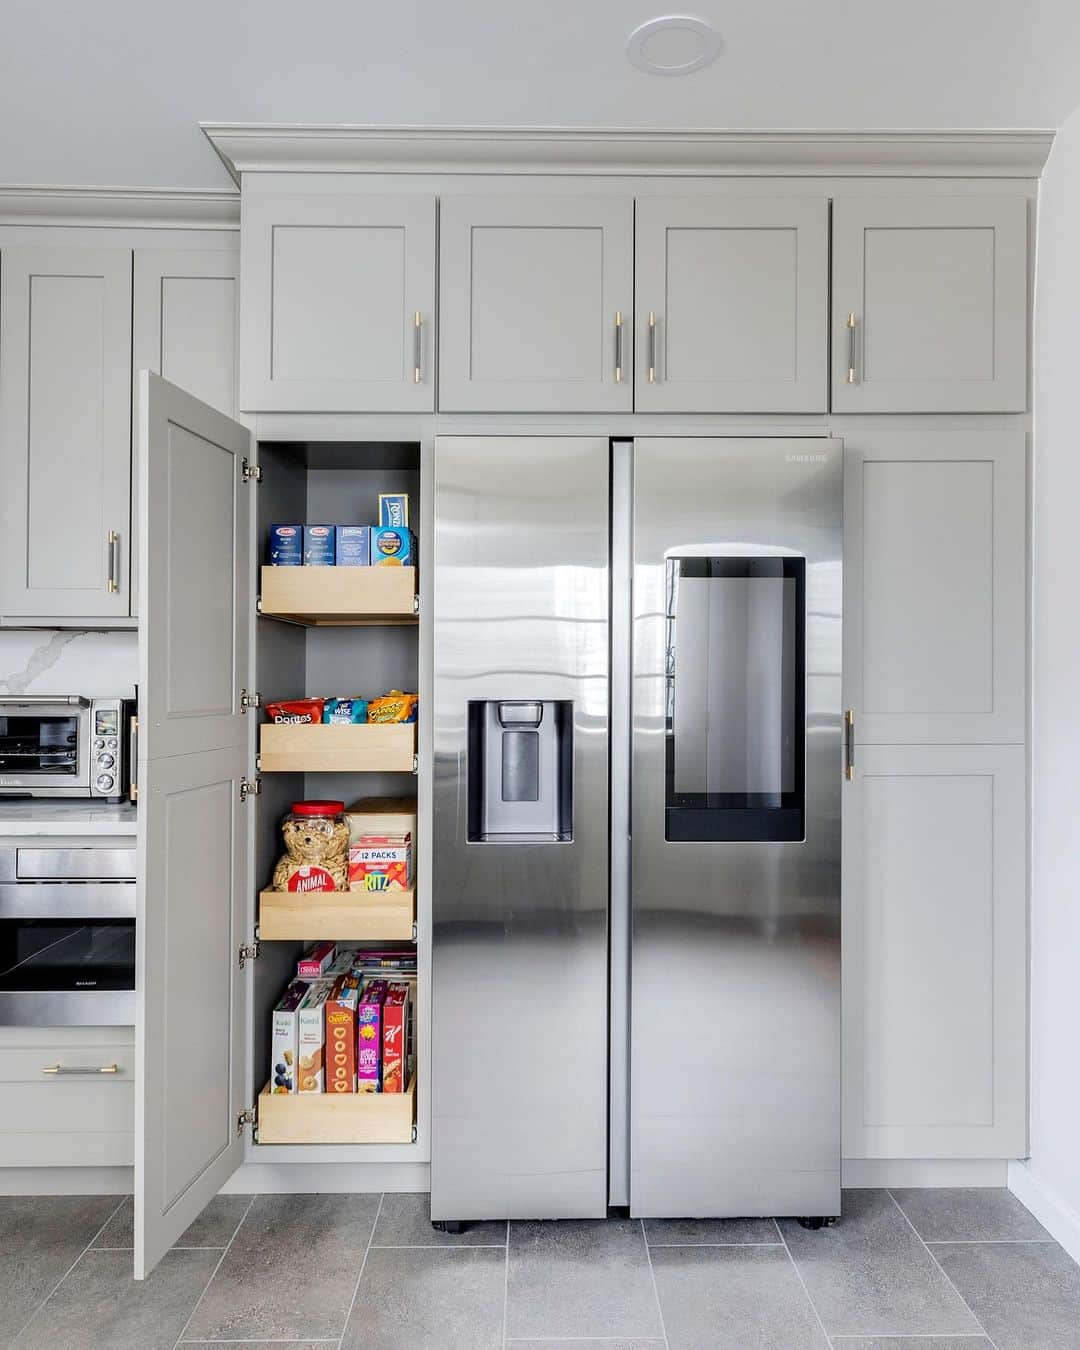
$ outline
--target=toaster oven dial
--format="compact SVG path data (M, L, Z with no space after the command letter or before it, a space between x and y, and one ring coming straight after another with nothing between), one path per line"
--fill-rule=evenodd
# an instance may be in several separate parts
M97 777L96 784L98 790L104 793L110 791L114 785L114 779L112 775L102 773Z
M97 738L94 743L95 749L99 750L103 750L105 747L105 741L101 738Z
M118 745L117 739L114 737L110 737L107 742L107 746L109 750L116 750Z
M97 764L100 769L107 770L112 768L115 762L113 755L104 753L98 756Z

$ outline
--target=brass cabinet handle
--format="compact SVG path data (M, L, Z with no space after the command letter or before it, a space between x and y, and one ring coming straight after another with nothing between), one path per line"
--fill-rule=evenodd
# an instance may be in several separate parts
M119 1073L119 1066L115 1063L99 1066L66 1066L59 1063L42 1067L42 1073L52 1075L70 1075L79 1076L107 1074L111 1075Z
M850 384L856 384L856 314L850 311L847 319L848 341L848 368L846 382Z
M422 383L422 328L423 322L421 313L417 310L414 314L414 384Z
M623 378L623 320L621 311L616 311L615 316L615 369L614 378L616 383L621 383Z
M116 593L119 589L119 533L110 529L107 536L108 554L108 569L107 592Z
M648 344L647 349L648 371L647 377L649 383L655 382L656 374L656 317L654 312L650 311L648 317Z
M855 760L855 718L853 710L849 709L844 712L844 775L846 780L852 780L854 776Z

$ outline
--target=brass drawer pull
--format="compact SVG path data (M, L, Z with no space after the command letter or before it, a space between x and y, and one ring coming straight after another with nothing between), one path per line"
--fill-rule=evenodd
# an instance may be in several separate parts
M112 1075L119 1073L119 1066L115 1063L99 1066L66 1066L58 1063L43 1067L42 1072L51 1075L72 1075L76 1076L99 1075L105 1074Z
M856 383L856 316L854 312L849 312L846 326L848 331L848 366L846 382L852 384Z

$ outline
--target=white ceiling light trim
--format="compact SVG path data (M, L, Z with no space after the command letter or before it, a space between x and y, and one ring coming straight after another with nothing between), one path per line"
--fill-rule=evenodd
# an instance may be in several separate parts
M655 18L642 24L630 34L625 51L631 64L646 73L668 76L679 76L691 74L710 64L719 54L723 44L719 32L705 20L689 15L668 15ZM674 55L676 59L662 59L661 51L668 57Z

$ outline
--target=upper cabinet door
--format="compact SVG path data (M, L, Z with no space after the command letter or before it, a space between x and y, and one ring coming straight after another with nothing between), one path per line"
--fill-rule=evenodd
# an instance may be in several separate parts
M636 213L636 410L646 412L821 412L828 407L828 203L824 197L782 198L658 198L638 198Z
M837 198L833 210L833 248L832 407L835 412L1023 412L1027 402L1027 200L1022 197L923 197Z
M353 412L430 411L434 406L435 201L433 196L243 195L241 239L242 268L240 406L244 411Z
M248 718L239 707L239 687L247 683L252 561L250 550L251 494L241 472L250 437L245 429L150 373L140 385L140 556L144 615L139 629L140 664L139 811L136 961L135 1277L146 1276L242 1161L244 1143L236 1125L246 1094L245 980L236 961L251 895L250 840L252 806L241 801L240 786L250 755Z
M632 408L633 202L627 197L443 197L440 210L440 363L439 408L444 411L504 411L629 412Z
M0 490L0 613L6 618L125 618L130 614L129 551L131 456L131 362L132 255L129 250L37 246L4 248L0 262Z
M1026 443L1022 430L903 430L874 428L845 431L844 588L845 703L855 711L857 742L886 744L1024 742L1026 711Z

